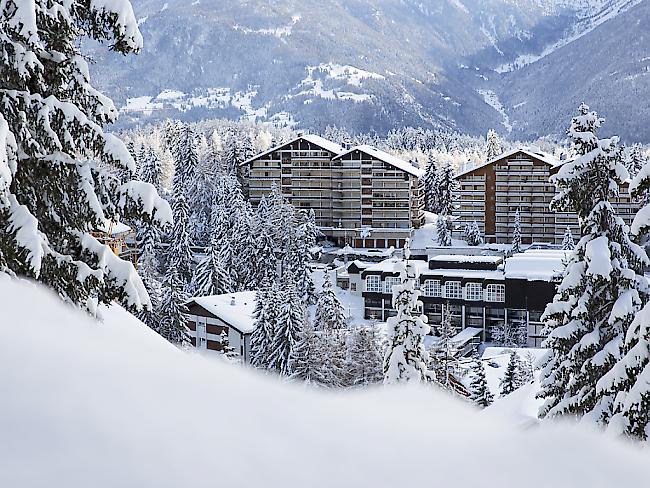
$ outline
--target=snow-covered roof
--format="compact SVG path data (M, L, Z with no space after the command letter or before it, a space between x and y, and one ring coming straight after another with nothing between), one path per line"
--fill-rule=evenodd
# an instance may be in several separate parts
M356 146L338 155L334 159L339 159L355 151L359 151L379 160L389 164L401 170L419 178L424 174L423 170L415 167L408 162L401 159L388 153L368 145L359 145L361 146Z
M467 327L451 338L452 342L457 345L462 345L466 343L475 337L482 333L483 329L474 327Z
M446 278L472 279L483 280L504 281L504 273L500 270L476 270L454 269L438 269L428 270L422 270L421 275L426 276L443 276Z
M219 295L196 297L191 298L188 303L194 302L222 320L243 334L254 332L254 320L253 313L255 306L256 291L244 291Z
M488 263L499 264L502 260L502 256L482 255L475 255L453 254L440 254L442 255L437 255L430 258L430 261L439 262L469 263Z
M563 162L553 156L553 155L546 153L535 147L518 147L502 154L480 165L465 170L455 175L456 178L466 175L476 170L493 164L501 160L512 156L520 152L528 155L529 156L546 163L553 167L562 164Z
M506 259L505 266L505 274L507 278L514 279L525 279L531 281L552 281L554 277L561 273L564 268L564 262L571 251L555 250L532 250L522 253L516 254Z
M395 272L396 274L395 267L396 263L403 261L397 258L392 258L380 262L367 267L363 272L365 273L374 272L391 273ZM412 259L408 261L422 273L426 271L428 267L428 262L420 260L414 260Z
M119 222L115 222L105 221L104 225L100 226L97 230L108 233L112 236L114 236L126 233L132 232L133 229L129 226L123 223Z
M353 248L347 244L346 246L340 249L336 250L333 254L340 256L350 255L354 255L370 257L388 257L392 256L396 249L392 245L388 248L382 249L371 249Z
M322 137L311 134L303 134L287 142L280 144L252 157L240 164L240 166L246 165L251 162L289 145L299 140L303 140L320 147L334 154L339 154L344 151L343 147Z

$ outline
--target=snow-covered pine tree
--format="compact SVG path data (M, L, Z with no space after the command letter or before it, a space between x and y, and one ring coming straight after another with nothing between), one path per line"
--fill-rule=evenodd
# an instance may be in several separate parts
M220 335L221 351L219 352L229 360L233 362L240 362L240 356L230 344L228 334L224 328Z
M631 178L635 178L644 166L647 164L648 160L645 154L644 154L642 146L639 144L633 144L630 148L626 148L625 155L625 165Z
M476 246L481 245L483 241L481 235L480 230L476 221L471 222L473 223L466 223L464 230L464 237L466 242L471 246Z
M251 364L255 367L261 369L269 369L272 343L274 337L279 305L279 290L276 283L263 282L256 294L255 308L253 313L254 321L254 330L251 336Z
M517 372L517 377L516 381L517 387L520 387L530 383L534 380L534 373L533 356L529 353L527 353L524 358L520 358L519 364L519 368Z
M454 170L450 161L448 161L440 167L438 174L437 182L438 194L437 199L438 207L437 209L439 214L443 214L449 216L453 215L454 203L457 197L458 183L454 177Z
M451 222L448 216L444 214L438 214L436 221L436 229L438 245L445 247L450 247L452 244Z
M471 398L474 403L479 406L484 408L490 406L493 402L494 398L488 387L486 377L485 369L481 359L477 358L472 365L472 379L470 384Z
M269 368L276 370L281 376L290 376L292 372L291 369L290 358L300 339L300 336L306 321L306 311L303 302L296 291L293 277L288 273L284 286L280 290L278 313L277 313L271 346L271 352L269 360Z
M290 359L291 379L305 382L311 384L319 384L319 380L322 373L322 346L321 341L314 329L313 325L307 320L302 331L300 333L299 339L296 345L292 350Z
M292 235L290 252L287 265L290 267L295 280L297 289L302 299L309 304L313 304L315 300L315 289L308 264L312 257L312 249L316 243L315 238L317 234L318 230L315 226L315 219L310 221L310 215L303 212L299 212L297 221L295 227L289 230Z
M487 134L486 141L486 161L491 161L497 157L502 154L503 150L502 151L501 141L497 133L492 129L490 129Z
M414 315L420 303L418 299L421 292L415 287L419 277L419 270L409 261L410 255L410 250L407 243L404 251L405 261L396 263L395 269L400 275L401 283L393 287L392 304L398 315L387 319L388 335L388 343L384 363L384 384L391 384L424 381L427 375L427 368L428 356L423 344L424 337L429 333L430 329L425 315Z
M348 369L351 379L351 386L367 385L381 382L383 378L383 368L384 348L376 327L372 326L366 327L359 327L353 330L350 334L350 341L348 363Z
M324 273L324 280L321 291L318 295L315 314L315 326L319 329L328 331L347 328L347 320L343 306L335 295L329 274L326 270Z
M650 432L650 304L646 301L645 305L636 316L625 332L622 348L622 356L612 368L596 383L596 390L614 397L613 414L608 427L609 431L619 435L625 435L646 441ZM638 172L628 188L632 196L640 199L645 203L636 215L631 227L631 232L638 243L647 244L650 227L650 205L647 198L650 193L650 164L646 163Z
M515 218L513 232L511 248L511 253L514 254L522 252L521 246L522 242L521 229L521 220L519 208L515 212Z
M0 66L2 85L0 92L0 271L33 278L51 287L62 299L94 312L97 302L108 303L117 300L133 312L149 306L149 297L133 266L114 255L109 247L100 243L91 233L112 221L140 219L164 224L171 223L169 207L149 184L121 179L135 172L135 162L124 144L113 135L104 133L103 127L117 119L118 112L111 101L91 86L87 61L80 49L83 40L87 38L109 43L111 49L122 54L137 52L142 48L142 39L130 3L126 0L110 2L83 2L76 0L52 3L39 1L5 1L0 8Z
M438 168L436 160L431 152L428 157L427 165L423 180L425 199L425 207L427 211L436 213L439 211L438 200Z
M173 267L168 267L163 283L163 291L160 309L160 324L158 332L163 337L169 341L181 347L189 344L190 341L186 315L187 311L185 305L187 298L184 289L184 285L178 274L177 270Z
M140 180L153 185L159 193L162 193L162 171L160 159L152 147L144 147L140 159L139 178Z
M232 292L233 288L230 275L224 266L221 257L218 242L213 238L210 246L207 250L206 256L200 261L195 270L191 287L193 296L200 296L219 295Z
M501 388L500 396L503 397L513 392L521 386L518 382L520 366L520 360L517 352L513 351L510 355L509 361L504 374L500 382L500 390Z
M563 165L552 179L559 191L551 203L554 210L575 212L578 217L582 236L568 260L558 292L542 316L548 337L544 344L552 350L552 357L541 372L541 390L538 396L544 399L539 416L544 418L566 415L586 417L595 422L606 424L611 416L616 393L593 387L620 358L620 351L625 334L647 296L647 282L641 274L649 259L640 247L630 241L627 225L615 215L608 199L616 194L618 186L629 176L623 165L617 139L599 140L596 134L602 120L583 103L569 130L576 157Z
M149 295L151 303L151 307L143 310L137 314L138 318L148 326L157 332L159 331L160 323L160 307L162 295L162 286L159 278L157 253L156 246L159 240L159 231L153 224L149 223L143 225L139 247L140 254L138 258L138 272Z
M573 250L575 247L575 242L572 233L571 229L568 225L563 236L562 249L565 250Z
M172 211L174 219L174 223L170 238L167 266L175 268L179 279L184 287L188 286L192 278L193 256L190 246L190 212L188 195L193 178L197 159L194 145L195 141L194 133L188 125L183 125L173 130L173 138L170 144L175 164L175 170L172 185Z

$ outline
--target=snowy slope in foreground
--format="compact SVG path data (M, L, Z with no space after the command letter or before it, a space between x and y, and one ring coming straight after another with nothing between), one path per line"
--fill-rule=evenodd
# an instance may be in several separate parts
M479 486L525 487L643 486L650 475L648 455L593 433L566 426L519 431L509 427L502 419L479 415L453 400L425 389L379 389L361 394L322 394L287 385L195 355L176 351L118 308L110 310L102 326L62 306L44 290L0 278L0 394L0 486L16 488L37 486L110 488L117 487L311 487ZM549 476L533 475L545 469Z

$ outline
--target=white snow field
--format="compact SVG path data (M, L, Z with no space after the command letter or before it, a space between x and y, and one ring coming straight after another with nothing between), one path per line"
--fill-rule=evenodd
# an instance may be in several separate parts
M650 476L650 454L577 426L564 425L517 429L501 416L484 415L429 388L378 388L360 393L323 393L288 384L240 368L175 349L119 308L104 309L105 321L100 324L60 303L40 286L15 282L0 274L0 487L37 487L87 488L200 487L451 487L645 487Z

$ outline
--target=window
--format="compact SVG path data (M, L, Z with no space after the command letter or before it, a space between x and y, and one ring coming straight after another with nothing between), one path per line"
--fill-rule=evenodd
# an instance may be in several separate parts
M395 285L400 284L400 278L398 277L388 277L385 279L384 288L384 292L387 293L392 293L393 287Z
M471 301L479 301L483 299L483 292L481 283L467 283L465 288L465 292L466 300Z
M457 281L451 281L445 283L445 298L462 299L462 289L461 282Z
M431 297L441 297L442 295L441 285L439 280L426 280L424 284L424 296Z
M366 278L366 291L369 292L381 292L381 281L380 276L375 275L371 275Z
M489 284L486 289L487 293L487 301L492 302L505 302L505 285L501 284Z

